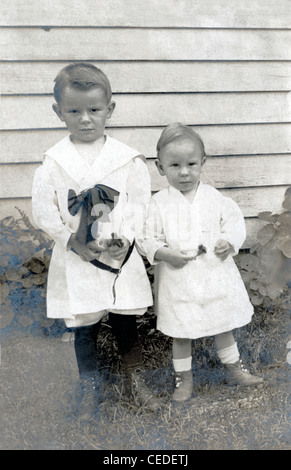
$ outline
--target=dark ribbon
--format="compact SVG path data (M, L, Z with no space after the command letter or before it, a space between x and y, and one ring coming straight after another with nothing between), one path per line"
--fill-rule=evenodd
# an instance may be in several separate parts
M119 192L105 185L97 185L90 189L85 191L84 191L77 195L74 190L70 189L68 193L68 209L71 215L75 216L81 208L80 223L76 235L77 240L82 244L86 244L94 239L92 232L92 225L98 221L104 214L101 207L99 213L95 215L92 211L93 207L99 204L104 204L109 208L110 213L114 208L115 204L118 200ZM120 273L122 268L129 258L134 248L134 242L130 246L120 268L114 268L96 259L91 260L90 263L99 268L116 274L116 276L113 287L114 301L115 303L115 283Z
M92 226L95 221L95 226L98 219L105 215L101 206L98 214L92 214L92 210L94 206L105 205L109 208L107 213L112 211L117 200L118 202L119 192L111 188L104 185L97 185L90 189L85 191L76 196L75 190L69 189L68 196L68 209L71 215L75 216L81 208L81 215L79 227L76 234L76 238L80 243L85 244L94 239L92 232Z

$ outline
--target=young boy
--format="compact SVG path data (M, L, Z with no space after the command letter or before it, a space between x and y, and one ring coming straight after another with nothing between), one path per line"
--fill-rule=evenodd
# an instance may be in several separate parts
M53 109L61 121L65 123L70 134L46 152L43 165L36 170L33 184L32 199L33 217L38 226L52 237L55 242L49 270L47 296L47 315L51 318L63 318L68 327L75 327L75 351L83 393L80 416L85 419L90 418L96 409L96 340L101 318L108 313L117 341L123 364L132 390L137 398L151 409L157 409L158 402L145 385L141 372L143 368L141 348L136 325L136 315L142 315L152 303L151 289L143 262L134 244L135 234L139 229L137 220L144 217L150 197L150 179L144 159L137 151L105 134L105 127L115 108L115 103L111 98L111 87L108 79L103 72L91 64L77 63L68 66L61 70L55 80Z
M150 262L155 265L157 328L167 335L173 337L173 363L176 379L176 387L173 398L176 402L190 399L193 389L191 339L214 335L218 356L226 368L229 384L256 385L263 381L260 377L253 376L241 366L239 353L232 331L250 322L253 311L248 295L232 256L237 253L245 238L245 226L243 216L239 208L233 200L223 196L214 188L201 182L201 172L206 159L203 141L190 127L176 123L167 127L162 133L157 145L158 158L156 162L159 173L167 178L169 186L153 196L143 246Z

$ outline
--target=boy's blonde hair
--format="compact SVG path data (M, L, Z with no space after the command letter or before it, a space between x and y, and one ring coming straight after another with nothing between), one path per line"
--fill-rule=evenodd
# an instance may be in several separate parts
M102 89L106 98L108 103L110 102L112 95L111 85L106 75L98 68L92 64L88 63L82 63L82 62L68 65L61 70L55 79L54 94L57 103L60 104L63 90L67 87L71 87L86 90L94 87Z
M183 138L187 138L194 141L194 142L198 142L201 148L202 153L202 157L206 157L204 144L201 138L192 128L188 126L178 122L179 123L173 123L166 127L163 131L158 141L156 149L157 149L157 153L158 157L161 150L167 145L171 142L177 139Z

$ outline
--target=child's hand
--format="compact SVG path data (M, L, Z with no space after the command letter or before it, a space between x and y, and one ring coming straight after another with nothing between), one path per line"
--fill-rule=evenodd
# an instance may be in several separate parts
M107 245L105 240L101 239L96 239L87 243L86 246L90 251L97 253L103 252L107 250Z
M178 251L170 250L173 252L169 254L167 261L171 265L176 268L181 268L187 265L189 261L195 260L195 256L191 255L187 255L187 253L183 253L182 251L176 250Z
M224 240L220 239L216 244L214 250L215 255L221 260L225 260L228 256L233 250L233 249L232 245L228 242Z
M130 243L125 237L121 237L123 238L116 240L112 239L107 241L107 250L109 254L112 258L116 260L120 260L124 258L127 252L130 245Z
M80 256L83 261L89 262L96 258L100 255L100 251L104 251L103 250L99 248L97 250L97 245L95 241L90 242L86 245L82 244L76 239L76 235L72 234L69 240L68 244L68 248L71 249L71 248Z
M163 247L158 250L157 251L155 255L155 259L159 261L164 261L168 263L172 266L176 268L181 268L188 264L187 263L195 258L195 256L186 254L181 251L177 250L173 250L165 247Z

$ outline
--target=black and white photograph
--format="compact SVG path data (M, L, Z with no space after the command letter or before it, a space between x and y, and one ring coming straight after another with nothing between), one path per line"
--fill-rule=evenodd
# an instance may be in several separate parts
M1 89L0 160L0 316L0 451L46 450L95 450L97 466L120 465L133 468L170 465L194 467L197 451L291 451L290 404L291 324L291 1L283 0L2 0L0 7L0 85Z

